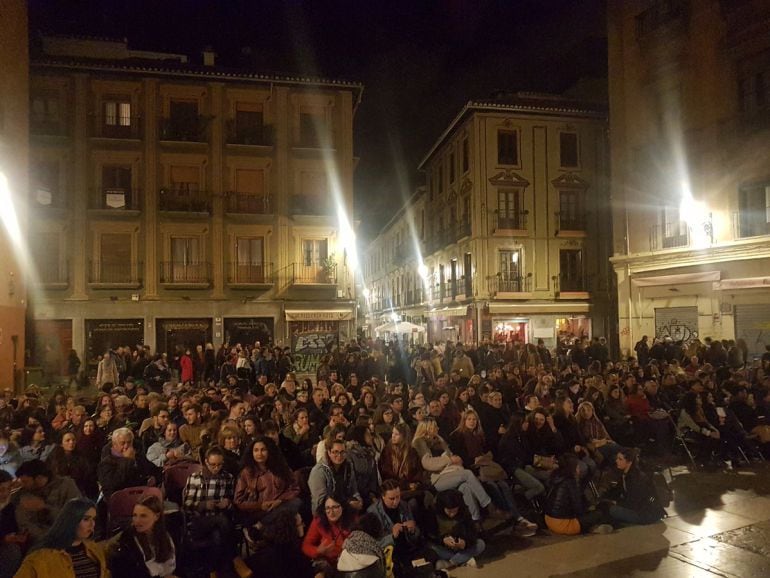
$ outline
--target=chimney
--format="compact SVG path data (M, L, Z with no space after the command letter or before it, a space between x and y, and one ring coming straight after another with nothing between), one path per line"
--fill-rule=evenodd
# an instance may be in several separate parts
M203 61L203 65L212 67L215 66L215 62L217 54L216 53L211 46L206 46L202 52Z

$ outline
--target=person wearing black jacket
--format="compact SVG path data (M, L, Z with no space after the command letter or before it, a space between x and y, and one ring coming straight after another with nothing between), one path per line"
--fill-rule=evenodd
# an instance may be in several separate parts
M545 490L544 484L528 471L532 471L534 454L527 440L526 432L531 424L519 414L514 414L508 424L506 433L501 437L496 453L494 453L495 461L505 469L509 476L523 486L525 499L531 500L543 494Z
M614 501L609 503L608 513L613 522L626 525L637 524L649 524L657 522L665 516L665 511L659 501L655 487L651 478L638 467L638 452L634 449L623 449L618 452L616 459L616 465L621 474L621 480L615 490L609 493L607 497L614 497Z

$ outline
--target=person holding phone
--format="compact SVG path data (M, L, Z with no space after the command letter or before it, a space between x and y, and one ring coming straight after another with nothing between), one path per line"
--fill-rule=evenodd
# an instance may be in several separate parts
M485 550L486 544L480 537L462 496L458 490L450 489L441 492L437 495L435 510L435 524L431 524L435 530L431 538L431 547L436 553L439 559L436 564L436 570L447 570L460 566L476 567L476 558Z

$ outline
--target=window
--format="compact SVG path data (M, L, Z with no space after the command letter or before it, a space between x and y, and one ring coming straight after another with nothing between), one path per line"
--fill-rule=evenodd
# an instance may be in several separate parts
M169 118L163 124L161 128L161 140L170 140L201 142L205 140L203 130L203 124L199 115L198 100L179 100L171 100L169 104Z
M117 209L122 209L133 208L132 197L132 171L130 166L110 165L106 165L102 167L102 194L98 208Z
M573 168L579 166L579 146L577 133L569 132L559 132L560 150L560 167Z
M61 266L60 260L61 246L61 241L59 233L55 232L37 232L31 238L31 244L32 258L37 271L37 277L42 284L66 283L66 273Z
M583 210L583 195L582 191L572 190L563 190L559 192L559 224L558 226L560 231L581 231L585 230L585 216Z
M170 170L170 185L169 190L161 190L160 202L162 210L204 212L208 211L208 202L200 188L201 178L201 171L199 166L189 166L171 165Z
M662 228L663 236L663 247L668 248L684 246L688 245L688 227L686 221L682 218L679 207L664 207L662 215L663 219L663 224Z
M94 281L98 283L131 283L133 279L132 270L132 238L130 233L102 233L99 238L99 261L95 270L98 276Z
M60 188L60 182L59 163L56 161L34 161L31 167L30 182L30 189L32 193L34 202L38 205L44 207L59 208L64 207L65 203Z
M330 207L328 189L329 185L326 173L322 172L304 171L299 174L299 194L292 197L292 210L293 214L315 215L324 215L330 213Z
M332 142L326 115L327 111L325 107L318 105L301 105L299 115L299 145L305 147L318 147L327 142Z
M560 249L560 292L581 292L586 290L584 282L582 253L582 249Z
M457 283L458 277L458 266L457 259L452 259L450 262L450 286L451 296L452 300L455 300L458 293L458 287Z
M469 141L467 137L462 140L462 172L464 173L468 172L469 168Z
M234 213L259 214L265 214L269 213L269 204L268 197L265 193L265 179L264 170L258 169L235 169L235 190L229 197L228 211Z
M266 144L264 130L263 106L258 103L244 103L240 102L236 104L234 143L252 145Z
M169 106L170 118L174 121L182 123L191 123L195 121L198 115L198 102L195 100L171 100Z
M503 250L499 251L499 275L498 273L499 282L498 291L505 292L520 292L522 278L521 274L522 260L521 249L514 249L512 250Z
M446 296L445 287L445 265L439 265L439 297L442 301Z
M452 184L455 182L456 175L455 174L456 170L455 163L455 155L453 151L449 156L449 183Z
M103 102L102 131L103 136L113 138L124 138L132 136L131 129L132 125L131 110L131 102L127 99L116 99L114 100L108 100Z
M741 188L739 192L739 203L738 226L737 236L740 238L770 234L770 185L762 184Z
M497 135L498 155L498 164L509 165L519 165L518 137L518 131L514 130L499 130Z
M524 228L523 217L521 206L522 205L521 192L516 189L502 189L498 191L498 229L510 229L519 230Z
M307 239L302 241L303 259L303 265L307 267L314 266L320 266L324 260L328 259L328 241L325 239Z
M264 239L261 237L240 237L236 239L236 250L237 258L235 270L237 282L246 283L264 282L265 278L265 268L263 259L264 255Z
M169 265L170 275L166 278L166 282L179 283L199 283L208 282L208 277L207 264L203 263L201 259L200 237L179 236L175 236L170 238L171 257L171 261Z
M54 94L37 94L32 97L30 108L30 128L32 133L46 135L59 135L63 134L63 120L61 114L59 96Z
M473 296L473 290L472 259L472 255L469 251L464 254L463 270L464 278L464 289L465 297L469 298Z

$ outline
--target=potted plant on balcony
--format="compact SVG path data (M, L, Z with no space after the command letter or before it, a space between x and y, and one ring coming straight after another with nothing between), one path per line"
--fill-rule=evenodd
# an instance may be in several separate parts
M336 261L333 254L321 260L321 274L323 282L328 283L334 283L334 278L336 266Z

